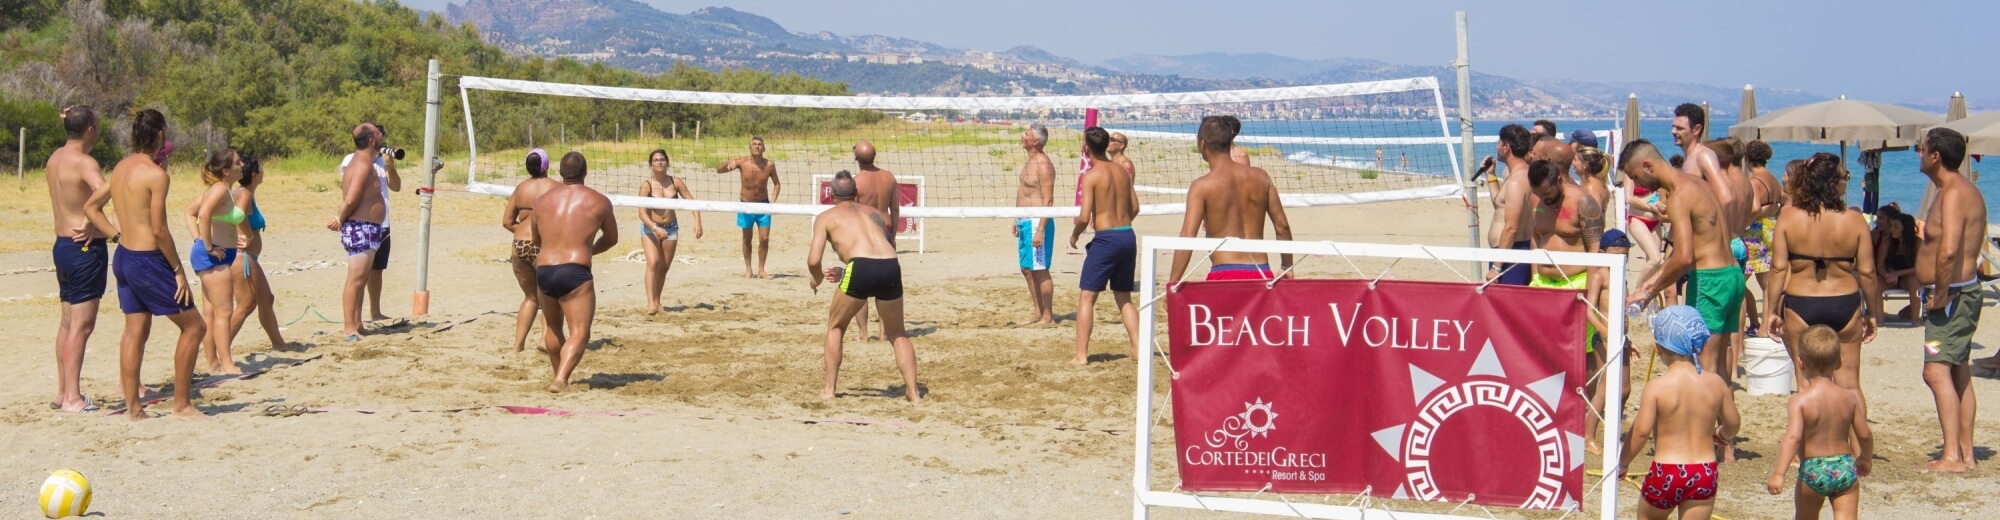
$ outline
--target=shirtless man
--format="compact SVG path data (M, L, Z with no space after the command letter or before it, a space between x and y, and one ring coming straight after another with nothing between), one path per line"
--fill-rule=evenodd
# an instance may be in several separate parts
M1208 238L1264 239L1264 220L1269 217L1278 240L1292 240L1292 232L1277 190L1263 169L1238 164L1226 157L1236 134L1225 121L1235 117L1224 115L1205 118L1197 133L1197 142L1211 170L1190 183L1183 224L1179 236L1192 237L1201 232ZM1211 258L1213 265L1205 279L1212 280L1269 279L1273 277L1266 254L1216 251ZM1170 280L1182 280L1192 254L1181 250L1174 255ZM1293 262L1292 255L1281 255L1281 270L1288 270Z
M115 242L122 237L120 230L128 228L136 230L134 237L124 237L114 254L113 272L117 279L121 310L125 313L125 331L121 340L120 383L129 420L147 419L140 396L140 375L145 345L150 335L153 316L165 316L181 329L174 356L174 417L197 418L205 416L190 403L193 370L201 341L206 337L206 326L193 306L193 295L165 214L171 177L152 158L165 141L166 118L158 111L146 108L133 117L131 151L114 168L110 181L92 194L82 209L97 233L111 236ZM102 211L107 201L115 206L116 224Z
M845 328L872 297L882 317L884 332L892 345L904 383L904 396L912 403L920 403L922 391L917 383L914 347L904 330L901 273L889 218L884 212L857 202L859 188L857 178L842 170L836 174L830 188L836 204L813 219L813 238L807 257L809 285L816 294L822 280L838 282L838 290L830 306L824 349L824 383L820 399L834 398L843 353ZM829 242L845 266L822 270L822 255Z
M559 168L563 184L550 188L533 202L532 228L533 240L541 246L535 261L535 274L545 321L544 348L553 368L553 382L546 390L555 394L563 391L586 349L596 308L596 298L591 268L593 256L610 250L618 241L618 228L609 198L583 183L588 172L586 160L581 153L573 151L562 157Z
M1627 144L1619 158L1619 168L1639 185L1664 194L1663 220L1674 225L1675 244L1663 265L1628 298L1627 305L1642 304L1649 301L1691 271L1687 299L1700 314L1710 334L1697 362L1728 382L1734 368L1717 366L1730 335L1741 330L1744 283L1741 269L1733 260L1727 246L1732 235L1724 228L1720 206L1700 178L1672 168L1650 141L1640 139ZM1722 439L1723 461L1734 461L1734 452L1728 437Z
M109 256L106 234L92 226L84 210L85 202L105 184L100 165L88 152L97 145L100 136L96 114L91 106L75 106L63 110L62 119L67 142L49 156L44 170L51 200L55 240L53 250L59 287L61 316L55 347L59 386L52 408L65 412L95 411L98 407L80 392L80 374L87 343L94 330L100 300L105 291Z
M1030 291L1033 314L1029 319L1014 324L1020 326L1046 326L1054 323L1052 308L1053 282L1049 272L1054 244L1053 218L1018 218L1013 224L1011 231L1017 242L1018 266ZM1016 199L1017 207L1045 207L1053 205L1053 193L1055 180L1052 162L1043 151L1047 136L1046 128L1037 122L1021 135L1022 146L1029 156L1020 173Z
M1536 204L1530 223L1532 239L1537 249L1568 252L1596 252L1604 233L1604 213L1601 205L1580 186L1561 180L1568 175L1554 160L1542 159L1529 164L1528 175ZM1600 268L1547 264L1534 264L1530 287L1576 290L1593 299L1602 291L1607 279L1607 272ZM1594 370L1602 365L1606 353L1597 349L1600 331L1608 330L1608 323L1597 313L1586 313L1586 333L1583 339L1586 346L1588 368ZM1602 399L1594 381L1586 387L1595 402L1601 405ZM1596 449L1595 444L1587 444L1587 448Z
M1724 215L1723 220L1731 236L1730 249L1742 273L1746 289L1741 297L1746 301L1743 308L1747 313L1758 309L1756 299L1746 288L1750 278L1748 237L1747 233L1754 216L1755 202L1751 180L1742 167L1743 142L1731 136L1703 143L1718 160L1719 180L1710 182ZM1733 380L1734 370L1724 370L1720 367L1738 367L1742 358L1745 332L1756 328L1757 320L1750 319L1748 327L1730 335L1729 347L1715 370L1728 373L1724 380Z
M1489 178L1494 218L1488 232L1488 244L1490 248L1529 249L1532 243L1526 222L1534 204L1527 173L1528 162L1525 156L1531 152L1531 136L1527 129L1511 123L1501 129L1495 155L1505 164L1507 174L1503 178L1497 175ZM1498 277L1501 284L1525 286L1531 281L1531 269L1522 264L1498 264L1488 277ZM1496 161L1494 157L1487 157L1481 171L1491 169Z
M1931 129L1915 148L1921 159L1920 169L1935 187L1934 204L1923 229L1927 230L1919 245L1916 265L1917 279L1922 288L1925 359L1923 378L1935 397L1943 441L1941 457L1924 465L1923 471L1955 473L1971 470L1976 464L1974 459L1973 428L1977 408L1968 361L1972 339L1979 323L1983 293L1977 277L1977 260L1986 237L1987 207L1982 194L1959 170L1965 157L1966 136L1949 129Z
M361 306L364 288L370 276L375 256L388 234L382 223L386 218L387 210L373 164L382 142L381 134L372 124L362 123L353 131L354 157L342 170L343 201L337 214L327 222L326 229L341 233L341 241L347 255L348 270L342 292L343 314L343 335L347 341L359 341L362 330Z
M539 197L561 184L547 177L550 166L549 156L543 149L535 148L528 153L525 163L528 179L518 184L508 200L504 210L502 224L513 236L510 263L519 286L524 296L518 310L514 352L523 352L527 334L540 307L535 273L536 259L540 251L540 245L534 238L533 204Z
M717 169L717 174L740 170L741 178L740 202L770 203L779 199L781 187L776 163L764 158L765 144L762 137L752 136L749 147L750 156L730 159ZM772 216L768 214L738 213L737 224L742 230L742 248L747 278L768 278L765 266L768 253ZM755 229L757 258L755 271L751 271L752 238Z
M1123 134L1118 132L1111 132L1111 143L1107 149L1107 156L1126 170L1127 175L1136 177L1136 171L1132 161L1126 153L1129 142L1127 137Z
M863 140L853 145L858 171L854 176L857 192L856 203L872 208L888 216L888 239L893 247L895 244L896 228L899 224L901 202L897 188L898 184L892 172L875 166L876 151L870 142ZM866 337L872 340L880 337L869 335L868 325L869 315L866 306L862 306L856 318L859 337Z
M1070 363L1082 366L1088 362L1088 345L1094 324L1095 304L1099 293L1109 286L1128 334L1132 358L1138 359L1138 318L1131 294L1136 288L1137 239L1130 226L1138 214L1138 199L1129 175L1118 165L1104 157L1111 138L1106 130L1095 126L1084 129L1085 144L1093 165L1084 182L1083 197L1069 243L1075 250L1077 241L1087 226L1095 231L1095 236L1088 244L1086 257L1080 273L1080 299L1076 321L1077 329L1076 353Z

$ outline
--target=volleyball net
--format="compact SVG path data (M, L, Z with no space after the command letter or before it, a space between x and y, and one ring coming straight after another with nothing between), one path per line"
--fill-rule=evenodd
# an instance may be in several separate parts
M1434 77L1282 88L1147 94L1007 97L892 97L788 95L660 90L461 76L459 80L470 157L468 191L503 196L527 176L523 160L529 148L542 147L557 161L567 151L582 152L589 164L588 184L613 196L613 204L661 209L814 215L822 209L814 176L856 169L852 146L866 139L877 149L876 165L900 175L922 176L922 206L903 209L906 217L1073 217L1077 179L1086 162L1081 135L1084 127L1096 125L1125 135L1124 157L1132 162L1143 214L1183 214L1186 186L1210 169L1196 149L1194 134L1201 117L1232 114L1244 122L1235 144L1271 176L1289 208L1460 196L1462 174ZM1055 207L1016 208L1020 169L1029 161L1022 134L1037 123L1049 131L1043 149L1056 168ZM753 136L764 143L763 157L776 165L780 189L769 203L740 202L743 184L737 172L717 172L732 159L748 156ZM654 150L665 151L671 161L664 174L685 181L693 199L639 198L641 182L656 175L648 161ZM557 110L590 113L588 124L551 123Z

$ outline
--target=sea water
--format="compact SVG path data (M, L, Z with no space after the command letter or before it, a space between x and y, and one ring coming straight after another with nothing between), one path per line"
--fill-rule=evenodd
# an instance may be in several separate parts
M1267 137L1434 137L1443 133L1438 120L1314 120L1310 121L1244 121L1241 135ZM1896 203L1913 213L1922 199L1928 180L1918 169L1918 159L1914 151L1883 152L1880 178L1880 204ZM1272 145L1286 160L1301 164L1328 165L1359 169L1375 169L1376 145L1278 144ZM1445 176L1455 175L1455 167L1444 145L1380 145L1382 169ZM1840 146L1787 142L1771 142L1774 154L1768 166L1782 180L1784 162L1794 159L1804 159L1817 152L1840 153ZM1672 141L1670 119L1642 120L1639 135L1659 145L1663 154L1670 156L1682 152ZM1859 163L1861 152L1850 145L1847 156L1851 176L1847 199L1851 206L1861 206L1865 167ZM1621 125L1617 120L1553 120L1564 137L1574 130L1608 131ZM1192 133L1197 129L1195 123L1112 123L1106 126L1126 129ZM1967 163L1995 171L1982 177L1978 184L1982 193L2000 195L2000 162L1981 164L1968 157ZM1476 136L1494 136L1506 124L1529 125L1533 120L1509 121L1476 121ZM1989 219L2000 220L2000 196L1988 196L1987 200ZM1475 160L1495 153L1495 143L1475 144ZM1726 135L1726 130L1718 127L1709 133L1716 138ZM1448 125L1452 136L1457 137L1457 126L1454 120ZM1458 152L1459 142L1449 143L1450 153ZM1408 168L1400 167L1405 154L1408 158Z

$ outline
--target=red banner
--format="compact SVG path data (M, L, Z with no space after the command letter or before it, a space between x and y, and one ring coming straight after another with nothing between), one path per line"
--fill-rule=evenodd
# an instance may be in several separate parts
M1581 503L1584 454L1580 432L1587 403L1575 392L1584 382L1585 307L1573 291L1493 285L1478 293L1476 284L1383 280L1371 290L1367 280L1286 280L1269 289L1261 281L1187 282L1168 295L1173 417L1182 489L1212 491L1258 491L1360 494L1416 500L1462 502L1536 509L1574 508Z
M914 207L919 205L921 187L917 184L899 183L897 187L899 206L904 207ZM824 205L830 205L834 203L831 191L831 180L819 182L818 203ZM907 218L898 218L896 234L905 234L917 232L917 224L915 219Z

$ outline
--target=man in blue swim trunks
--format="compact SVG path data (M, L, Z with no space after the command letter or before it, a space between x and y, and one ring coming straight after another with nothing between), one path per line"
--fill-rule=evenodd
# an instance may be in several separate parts
M1501 128L1496 148L1499 161L1505 164L1506 176L1490 178L1494 218L1487 237L1489 247L1523 250L1532 249L1531 232L1528 223L1535 202L1528 177L1529 161L1525 158L1533 149L1529 130L1514 123ZM1525 286L1531 281L1532 268L1526 264L1496 264L1487 276L1499 278L1499 284ZM1490 156L1480 170L1491 170L1496 160Z
M181 329L174 355L174 417L197 418L205 416L191 404L192 373L198 351L207 328L193 306L193 295L162 206L168 198L170 176L151 158L165 143L166 119L160 112L146 108L133 117L130 153L115 166L109 181L84 204L84 211L98 232L120 237L119 229L134 229L134 237L124 237L114 254L113 271L125 320L125 331L121 341L120 384L129 421L150 418L143 410L146 403L140 399L140 377L145 345L155 316L165 316ZM102 211L107 201L116 207L116 224Z
M1034 312L1030 319L1014 324L1021 326L1046 326L1054 323L1052 307L1053 283L1050 273L1054 234L1052 218L1017 218L1013 224L1012 233L1017 242L1018 265L1029 288ZM1022 133L1022 147L1028 152L1028 159L1020 171L1017 193L1017 207L1047 207L1053 205L1054 171L1052 162L1043 151L1047 138L1047 128L1038 122Z
M739 171L741 176L741 188L739 202L770 203L779 199L781 187L776 163L765 158L765 143L761 137L753 136L750 141L748 156L733 158L718 167L717 173ZM737 224L742 230L742 248L747 278L768 278L764 265L768 256L770 229L772 218L770 214L738 213ZM757 261L753 272L751 263L753 229L755 229Z
M1087 227L1095 231L1095 237L1088 243L1086 256L1080 275L1080 300L1076 320L1077 330L1076 353L1070 363L1081 365L1088 363L1088 345L1094 322L1094 307L1099 293L1109 286L1128 334L1131 356L1137 360L1138 314L1131 297L1136 285L1137 240L1131 226L1138 213L1137 196L1131 181L1119 165L1105 156L1110 140L1109 131L1093 126L1085 130L1085 145L1092 159L1092 169L1083 177L1083 197L1069 244L1075 250L1078 239Z
M95 411L96 406L80 392L80 373L87 343L94 329L99 303L105 291L108 264L107 235L91 225L83 209L85 203L105 182L99 163L88 154L96 145L100 136L95 112L90 106L76 106L63 110L62 119L67 141L48 158L45 169L56 237L52 251L60 290L61 317L56 342L59 390L52 407L63 412Z

